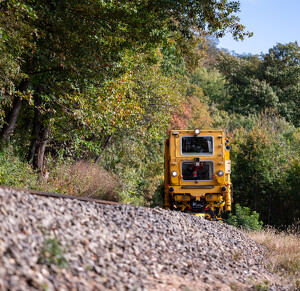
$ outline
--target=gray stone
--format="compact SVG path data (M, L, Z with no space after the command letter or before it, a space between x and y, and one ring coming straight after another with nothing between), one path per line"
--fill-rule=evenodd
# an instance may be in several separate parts
M264 264L266 249L236 229L225 224L207 221L191 215L156 208L152 209L127 205L102 205L94 203L86 203L74 200L40 197L19 192L0 189L0 290L29 290L33 289L62 290L161 290L161 285L168 278L180 278L186 282L183 286L188 286L187 283L201 280L207 284L218 282L229 285L233 282L247 288L252 288L246 280L250 276L258 281L263 281L269 274ZM272 290L289 290L284 286L272 285ZM165 285L164 290L180 290L175 288L170 289Z

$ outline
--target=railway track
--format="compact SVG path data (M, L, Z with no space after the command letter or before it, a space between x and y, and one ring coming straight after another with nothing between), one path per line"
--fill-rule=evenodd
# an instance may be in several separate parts
M99 204L116 205L122 204L120 203L112 201L109 201L92 198L69 195L54 193L39 191L28 189L19 188L4 186L0 186L0 189L4 189L13 190L39 196L49 197L56 198L69 199L78 200L86 202L94 202Z

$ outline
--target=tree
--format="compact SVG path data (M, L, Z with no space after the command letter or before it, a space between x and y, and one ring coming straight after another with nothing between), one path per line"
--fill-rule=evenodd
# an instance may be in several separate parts
M297 42L285 44L278 44L271 49L267 54L263 56L263 61L260 68L260 78L265 80L272 88L274 92L278 97L279 102L278 107L278 112L288 120L292 122L297 126L299 126L300 115L299 110L300 80L300 48Z
M220 36L229 30L235 38L242 38L250 33L244 32L244 27L239 24L239 19L231 14L239 11L239 3L235 1L228 2L224 0L205 1L193 0L188 3L181 1L158 0L150 2L145 0L114 2L93 0L88 2L84 1L66 0L57 2L52 0L31 1L27 0L17 1L8 0L1 6L4 13L8 13L12 4L16 7L25 7L30 16L20 19L31 33L25 35L25 41L30 44L29 49L21 51L18 55L20 63L19 83L21 87L14 95L13 102L6 106L5 123L0 134L4 138L8 138L13 130L16 122L17 117L24 100L19 94L32 96L33 104L26 104L27 109L35 112L32 122L31 140L28 152L28 159L33 161L33 166L42 170L45 146L50 134L51 123L57 119L57 112L68 109L68 103L73 104L71 98L77 96L88 96L83 92L89 92L91 87L100 87L109 80L120 76L126 73L127 67L122 65L122 59L126 53L152 52L159 44L168 42L172 38L193 39L199 29ZM84 108L86 116L89 108ZM18 13L14 20L19 21ZM59 105L64 104L64 109Z
M21 69L23 61L22 56L28 50L33 49L33 45L28 38L28 36L34 35L35 31L29 24L29 20L33 20L36 16L35 14L27 4L14 1L1 1L0 6L0 89L1 104L0 121L0 125L3 129L0 133L1 137L7 138L14 128L19 111L21 107L21 100L30 97L25 93L28 87L28 77ZM4 118L6 115L6 122L4 122ZM12 105L13 110L9 110ZM16 100L13 96L17 96Z
M224 108L228 101L228 95L226 86L226 82L224 77L216 68L210 69L205 68L207 67L200 67L190 74L190 82L198 87L202 88L203 92L209 99L208 103L215 104L219 109Z
M235 129L234 136L231 137L232 151L232 160L233 168L232 180L235 192L235 201L252 209L258 212L264 223L275 225L291 224L293 219L299 217L299 192L295 187L297 172L299 169L297 165L300 153L295 134L297 132L293 126L272 112L268 112L260 115L256 119L253 127L249 129L243 128Z
M182 102L182 95L180 82L175 78L163 74L160 66L161 60L156 64L146 64L144 60L149 56L141 54L124 57L123 62L131 64L127 72L115 78L102 83L102 87L92 87L84 92L80 93L75 93L67 99L60 99L59 107L65 109L57 112L57 119L59 123L55 122L53 130L57 137L57 144L62 144L73 138L76 139L77 148L83 156L94 156L100 155L107 140L113 135L120 135L120 132L127 131L134 133L135 131L140 133L142 140L144 135L155 137L159 136L164 132L168 125L170 118L170 114L179 107ZM162 57L157 52L157 58Z
M299 64L300 58L300 49L297 42L286 44L278 44L268 51L270 53L260 56L232 56L227 53L220 53L218 61L218 67L228 82L230 99L226 110L244 114L250 114L263 112L266 108L270 108L274 110L297 126L299 125L299 100L300 68Z
M270 85L264 80L259 78L259 70L261 61L257 56L249 57L238 57L222 52L218 58L218 69L224 74L227 81L227 86L229 90L230 97L228 102L225 107L228 110L243 114L260 113L266 108L277 108L278 104L278 97Z

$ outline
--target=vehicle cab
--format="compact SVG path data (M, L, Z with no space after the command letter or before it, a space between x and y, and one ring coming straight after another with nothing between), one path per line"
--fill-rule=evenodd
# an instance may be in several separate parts
M231 211L231 184L230 177L231 169L229 140L226 138L223 130L172 130L169 137L165 143L165 181L164 208L169 209L190 212L194 214L201 214L207 218L212 219L220 218L222 211Z

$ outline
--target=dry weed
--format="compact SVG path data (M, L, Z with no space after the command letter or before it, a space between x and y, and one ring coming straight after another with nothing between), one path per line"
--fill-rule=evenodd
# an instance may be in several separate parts
M52 172L47 182L56 191L62 193L71 195L89 197L106 200L115 201L119 201L120 199L118 192L118 188L117 178L103 169L99 166L86 161L79 161L74 164L70 165L61 165L57 168L55 172Z
M268 255L268 259L270 266L271 271L275 272L279 275L284 277L290 282L298 289L300 286L300 234L295 232L279 232L270 228L263 231L254 231L247 233L251 238L267 247L269 251Z

